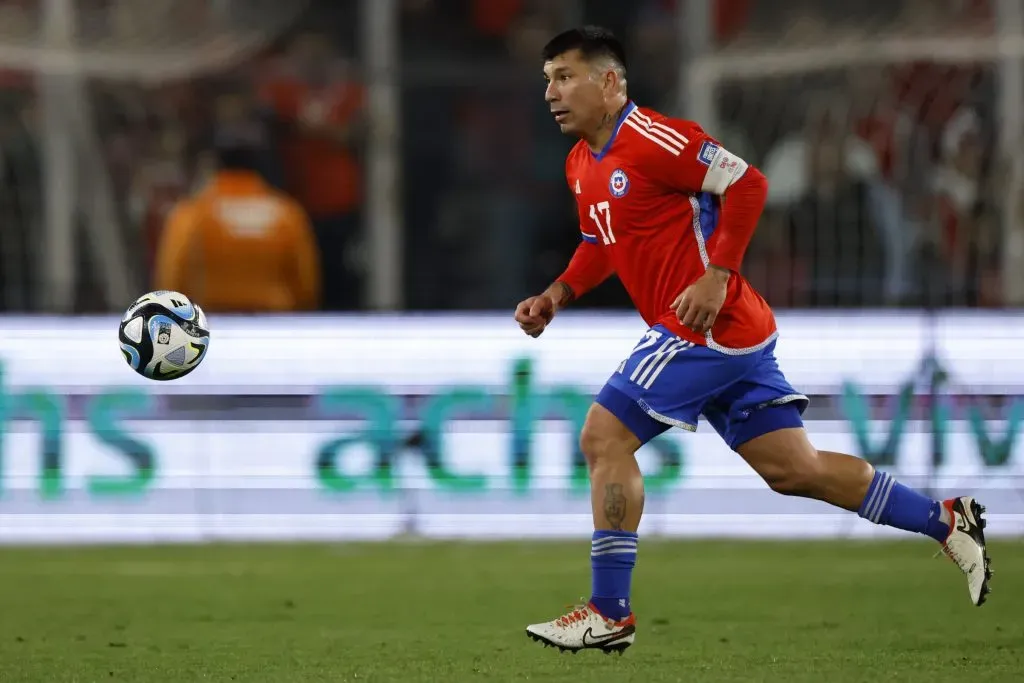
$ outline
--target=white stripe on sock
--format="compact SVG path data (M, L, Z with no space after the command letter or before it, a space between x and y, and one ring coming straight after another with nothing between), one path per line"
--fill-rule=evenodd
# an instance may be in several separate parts
M626 542L636 544L638 539L636 537L622 536L610 536L592 540L592 547L598 547L606 544Z
M595 557L614 554L635 555L637 554L635 548L610 548L591 552L591 558Z
M882 472L877 479L873 488L870 500L865 510L865 518L874 523L874 511L876 510L878 501L884 488L888 475Z
M873 512L876 508L877 502L883 489L888 476L886 473L880 473L874 483L875 485L870 488L870 496L864 508L864 512L863 516L868 520L873 521Z
M891 477L887 477L884 489L875 510L873 522L878 523L885 509L893 487L895 483L895 479Z
M598 551L610 548L625 548L633 550L635 552L637 548L636 542L622 541L621 542L617 542L605 544L599 546L595 545L592 546L592 551Z
M871 501L866 511L866 516L868 520L877 523L878 514L881 508L881 503L891 478L889 475L884 473L879 478L875 487Z

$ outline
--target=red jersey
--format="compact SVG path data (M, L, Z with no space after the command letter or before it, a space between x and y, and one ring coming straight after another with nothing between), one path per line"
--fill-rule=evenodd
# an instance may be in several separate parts
M722 227L734 218L733 205L723 211L723 195L746 175L756 175L767 189L762 175L711 138L696 123L672 119L629 102L605 148L595 155L582 139L570 152L566 164L567 181L577 200L583 242L561 280L572 288L577 298L613 273L618 276L643 319L650 326L660 323L683 339L728 353L747 352L762 347L776 336L776 323L769 305L738 272L749 233L738 246ZM724 304L711 331L702 335L681 325L671 305L677 296L706 272L710 264L732 269ZM763 191L753 216L749 216L751 233L763 206Z

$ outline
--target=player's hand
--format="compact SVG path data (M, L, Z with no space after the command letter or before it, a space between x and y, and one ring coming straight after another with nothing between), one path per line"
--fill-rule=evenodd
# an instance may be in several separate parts
M535 338L541 335L554 316L557 308L554 299L547 293L530 297L518 304L515 314L515 318L522 330L527 334Z
M711 329L725 301L730 272L727 270L711 267L698 280L688 287L673 301L672 305L680 322L697 333L705 333Z

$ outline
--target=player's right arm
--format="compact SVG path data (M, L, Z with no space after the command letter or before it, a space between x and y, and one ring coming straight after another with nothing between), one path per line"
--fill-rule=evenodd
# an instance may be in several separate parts
M564 272L541 294L527 298L516 307L515 318L525 333L536 338L542 333L558 311L600 284L612 274L614 269L607 252L597 245L596 237L584 231L581 214L580 230L582 239ZM574 186L572 180L575 176L575 158L578 153L590 154L584 150L585 145L579 142L566 158L566 179L571 191Z
M550 322L558 311L600 284L612 274L613 268L606 251L597 245L587 241L582 241L577 248L565 271L541 294L527 298L517 306L515 317L523 331L533 337L539 336Z

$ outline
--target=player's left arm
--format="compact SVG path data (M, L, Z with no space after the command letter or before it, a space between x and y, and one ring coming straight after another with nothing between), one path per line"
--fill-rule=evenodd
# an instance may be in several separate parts
M682 292L672 304L681 322L697 332L705 332L711 329L725 300L728 281L733 272L738 272L766 202L768 186L767 178L759 170L728 150L698 127L676 133L687 142L674 148L677 154L663 154L658 157L658 174L673 189L685 192L714 194L721 198L721 213L714 234L705 246L703 257L707 270L705 275Z
M738 272L766 202L768 181L761 171L733 153L698 127L688 130L688 142L674 158L666 155L659 159L662 173L667 183L673 188L685 192L708 193L722 197L722 209L714 235L706 246L708 266Z

